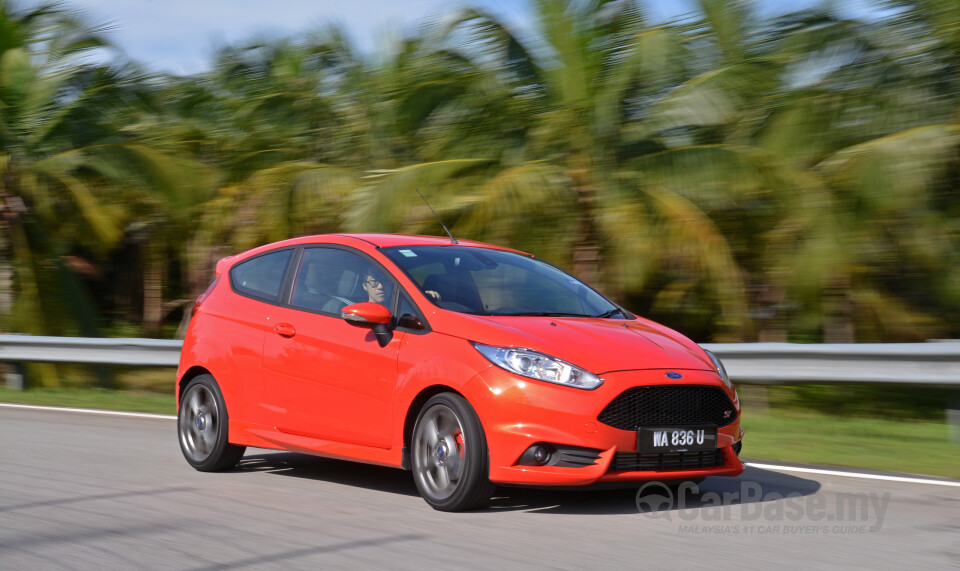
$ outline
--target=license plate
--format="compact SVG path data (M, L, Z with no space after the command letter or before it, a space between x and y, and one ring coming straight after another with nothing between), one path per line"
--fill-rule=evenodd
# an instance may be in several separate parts
M638 429L637 444L637 453L687 452L712 450L716 449L717 433L716 427L666 427L650 428L642 427Z

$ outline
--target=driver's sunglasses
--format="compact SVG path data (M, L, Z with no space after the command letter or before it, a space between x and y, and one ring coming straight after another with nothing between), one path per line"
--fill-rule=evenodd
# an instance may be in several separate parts
M380 286L382 282L380 280L374 279L368 279L365 283L371 287L375 288Z

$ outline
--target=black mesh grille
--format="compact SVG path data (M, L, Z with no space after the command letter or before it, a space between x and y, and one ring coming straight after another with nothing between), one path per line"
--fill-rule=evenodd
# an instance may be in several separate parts
M620 394L597 416L600 422L624 430L635 430L639 427L672 427L714 425L718 427L728 425L736 419L736 413L733 405L723 390L717 387L657 385L651 386L633 387Z
M674 471L722 466L724 461L722 450L718 449L710 451L642 454L632 453L616 453L608 471Z

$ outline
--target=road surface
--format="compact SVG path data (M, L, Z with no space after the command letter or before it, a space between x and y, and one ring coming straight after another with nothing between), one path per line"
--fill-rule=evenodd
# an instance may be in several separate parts
M588 491L502 489L486 511L452 514L435 512L418 496L408 472L281 452L249 449L237 470L216 474L197 473L184 462L177 443L175 421L167 418L124 417L0 407L0 561L4 569L213 569L388 568L392 569L643 568L682 567L688 569L785 566L791 568L960 568L960 486L894 481L753 468L736 479L709 478L694 492L650 486L638 496L636 489Z

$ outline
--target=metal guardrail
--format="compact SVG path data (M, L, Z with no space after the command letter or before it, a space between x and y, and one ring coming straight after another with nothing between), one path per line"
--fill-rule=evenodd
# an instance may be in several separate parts
M734 382L748 384L827 383L894 384L960 387L960 341L910 344L802 344L778 343L702 344L720 357ZM178 366L182 341L128 338L74 338L0 334L0 361L120 365L141 367Z
M96 364L148 367L178 366L183 341L133 338L100 338L54 337L2 334L0 338L0 361L27 363L34 362L47 363Z
M896 343L868 344L803 344L779 343L703 344L703 347L715 352L721 359L733 382L748 384L825 383L896 384L960 387L960 342L956 341L903 344Z

